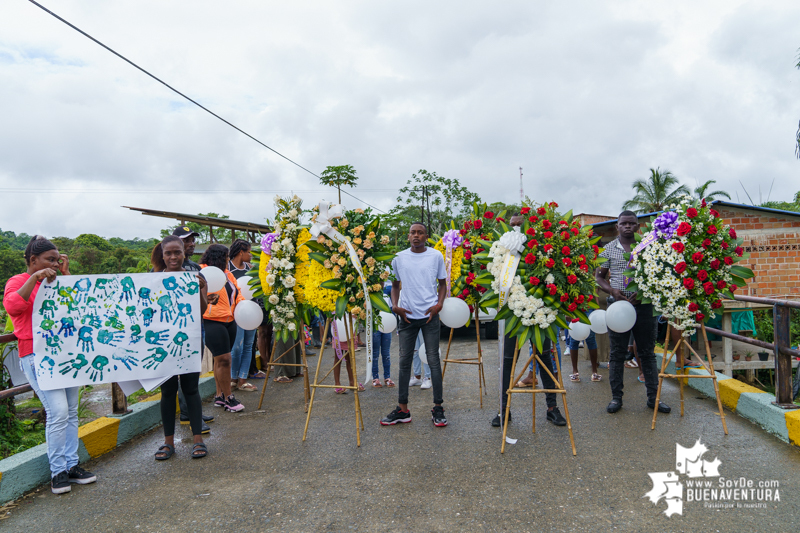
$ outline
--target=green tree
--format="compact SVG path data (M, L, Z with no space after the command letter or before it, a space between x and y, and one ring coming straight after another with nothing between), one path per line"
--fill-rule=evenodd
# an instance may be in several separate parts
M760 204L761 207L764 207L789 211L796 212L800 212L800 190L795 194L793 202L779 201L770 201Z
M691 193L685 185L679 185L678 179L668 170L661 171L660 168L650 169L650 176L646 179L638 179L633 182L632 187L636 193L634 197L623 204L622 209L631 210L638 213L645 213L661 211L669 204L677 202L680 196Z
M356 170L350 165L342 165L338 166L328 166L320 175L320 182L324 185L336 187L338 191L338 200L341 205L341 186L346 185L351 187L355 186L358 179L356 175Z
M189 222L186 224L193 232L197 232L200 236L196 238L196 244L207 244L211 243L211 234L209 226L199 223ZM224 220L229 219L229 215L223 215L211 212L209 213L197 213L201 216L216 218ZM171 235L177 225L161 230L160 235L161 238ZM150 251L153 247L157 242L149 246Z
M707 193L707 189L713 184L716 183L716 180L708 180L702 184L698 185L693 191L694 196L699 200L704 199L709 202L714 200L718 196L723 196L730 200L731 198L727 192L720 190L712 191Z
M27 268L22 251L8 248L0 249L0 298L4 292L6 282L13 276L25 272Z
M480 201L480 196L461 184L457 179L449 179L423 169L412 175L404 187L400 189L397 204L391 211L390 215L404 215L403 222L407 231L408 225L414 222L422 221L429 225L429 231L433 234L443 234L452 219L460 223L470 210L473 203Z

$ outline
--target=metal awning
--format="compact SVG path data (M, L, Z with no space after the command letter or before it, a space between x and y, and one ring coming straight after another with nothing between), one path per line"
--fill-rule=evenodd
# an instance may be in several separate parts
M227 229L231 231L231 242L234 238L234 232L238 231L246 234L251 242L259 242L259 235L272 232L273 228L269 225L243 221L239 221L214 217L141 208L126 206L122 207L141 212L144 215L175 219L182 225L191 222L203 225L209 227L212 242L218 242L217 238L214 234L214 228Z

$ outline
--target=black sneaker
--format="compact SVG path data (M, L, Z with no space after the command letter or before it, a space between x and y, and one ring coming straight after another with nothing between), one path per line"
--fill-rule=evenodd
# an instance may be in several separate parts
M671 407L666 404L666 403L659 401L658 406L658 412L664 413L667 414L671 412ZM655 401L653 400L652 402L648 400L647 404L647 408L650 409L654 409L655 407Z
M615 398L608 404L607 408L607 412L612 414L618 412L622 407L622 400L620 399Z
M245 409L244 405L240 402L232 395L228 397L225 406L225 410L231 412L239 412Z
M226 401L224 395L214 396L214 405L217 407L225 407L226 405Z
M388 416L384 418L380 421L381 425L394 425L398 423L408 423L412 421L410 410L402 411L398 405Z
M500 413L498 413L493 419L491 423L492 427L502 427L504 418L504 414ZM512 415L509 411L509 421L510 423L512 419Z
M71 491L71 487L69 479L69 475L66 470L54 476L51 480L51 491L55 494L61 494L66 493Z
M431 411L432 415L432 419L434 426L439 427L443 427L447 426L447 421L444 414L444 408L440 405L435 405Z
M211 416L202 415L202 420L204 424L203 431L205 434L206 423L215 421L215 417ZM189 425L190 421L188 417L182 414L180 416L180 425ZM210 428L209 431L210 433Z
M210 423L214 421L216 417L212 416L202 415L202 418L203 422L208 423Z
M566 420L559 411L558 407L555 407L551 410L547 410L547 420L557 426L564 426L567 424Z
M70 483L87 484L95 482L97 478L94 474L83 469L79 466L75 464L68 472L68 479Z

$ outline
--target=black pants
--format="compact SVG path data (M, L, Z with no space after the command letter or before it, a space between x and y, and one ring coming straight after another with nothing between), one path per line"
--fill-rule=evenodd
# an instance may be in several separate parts
M635 306L637 315L636 322L630 331L619 333L609 330L610 349L609 372L609 380L613 399L621 399L623 395L623 384L624 364L630 337L632 332L636 344L636 348L641 364L641 369L644 376L647 396L648 400L655 401L658 383L658 370L654 352L657 328L657 317L653 316L653 304L640 304Z
M437 314L429 323L427 318L417 319L410 319L410 323L400 318L398 323L399 345L399 381L398 385L399 393L398 404L408 404L409 381L411 376L413 356L416 340L421 329L431 375L434 404L440 405L443 401L443 391L441 365L439 355L440 320Z
M173 376L161 385L162 398L160 404L165 437L173 436L175 429L176 397L180 380L180 387L186 400L188 415L193 435L201 435L202 419L202 404L198 389L200 372Z
M511 375L514 354L517 338L506 336L504 342L503 367L503 383L506 385L503 391L502 397L501 416L504 416L508 400L508 396L507 389L513 387L512 379L515 377ZM543 341L543 353L540 354L541 361L551 370L553 375L557 375L551 357L551 341L547 336ZM555 389L556 385L550 375L542 368L539 373L542 380L542 384L545 389ZM529 356L524 356L528 352L522 348L518 356L516 370L519 371L522 366L527 360ZM545 393L545 399L548 408L556 406L556 393ZM531 340L531 345L535 351L536 349Z

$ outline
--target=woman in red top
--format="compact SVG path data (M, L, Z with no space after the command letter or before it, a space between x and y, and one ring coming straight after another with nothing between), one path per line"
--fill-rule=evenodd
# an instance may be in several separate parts
M32 327L34 302L42 280L53 281L58 274L69 275L68 256L59 253L55 245L44 237L36 235L32 238L26 248L24 256L28 267L26 272L12 277L6 283L3 304L14 325L16 335L19 340L18 347L21 368L44 407L47 415L46 438L51 476L51 491L56 494L71 492L70 483L86 484L96 481L96 476L78 466L78 410L79 387L50 390L41 390L38 385L33 350L33 331Z

